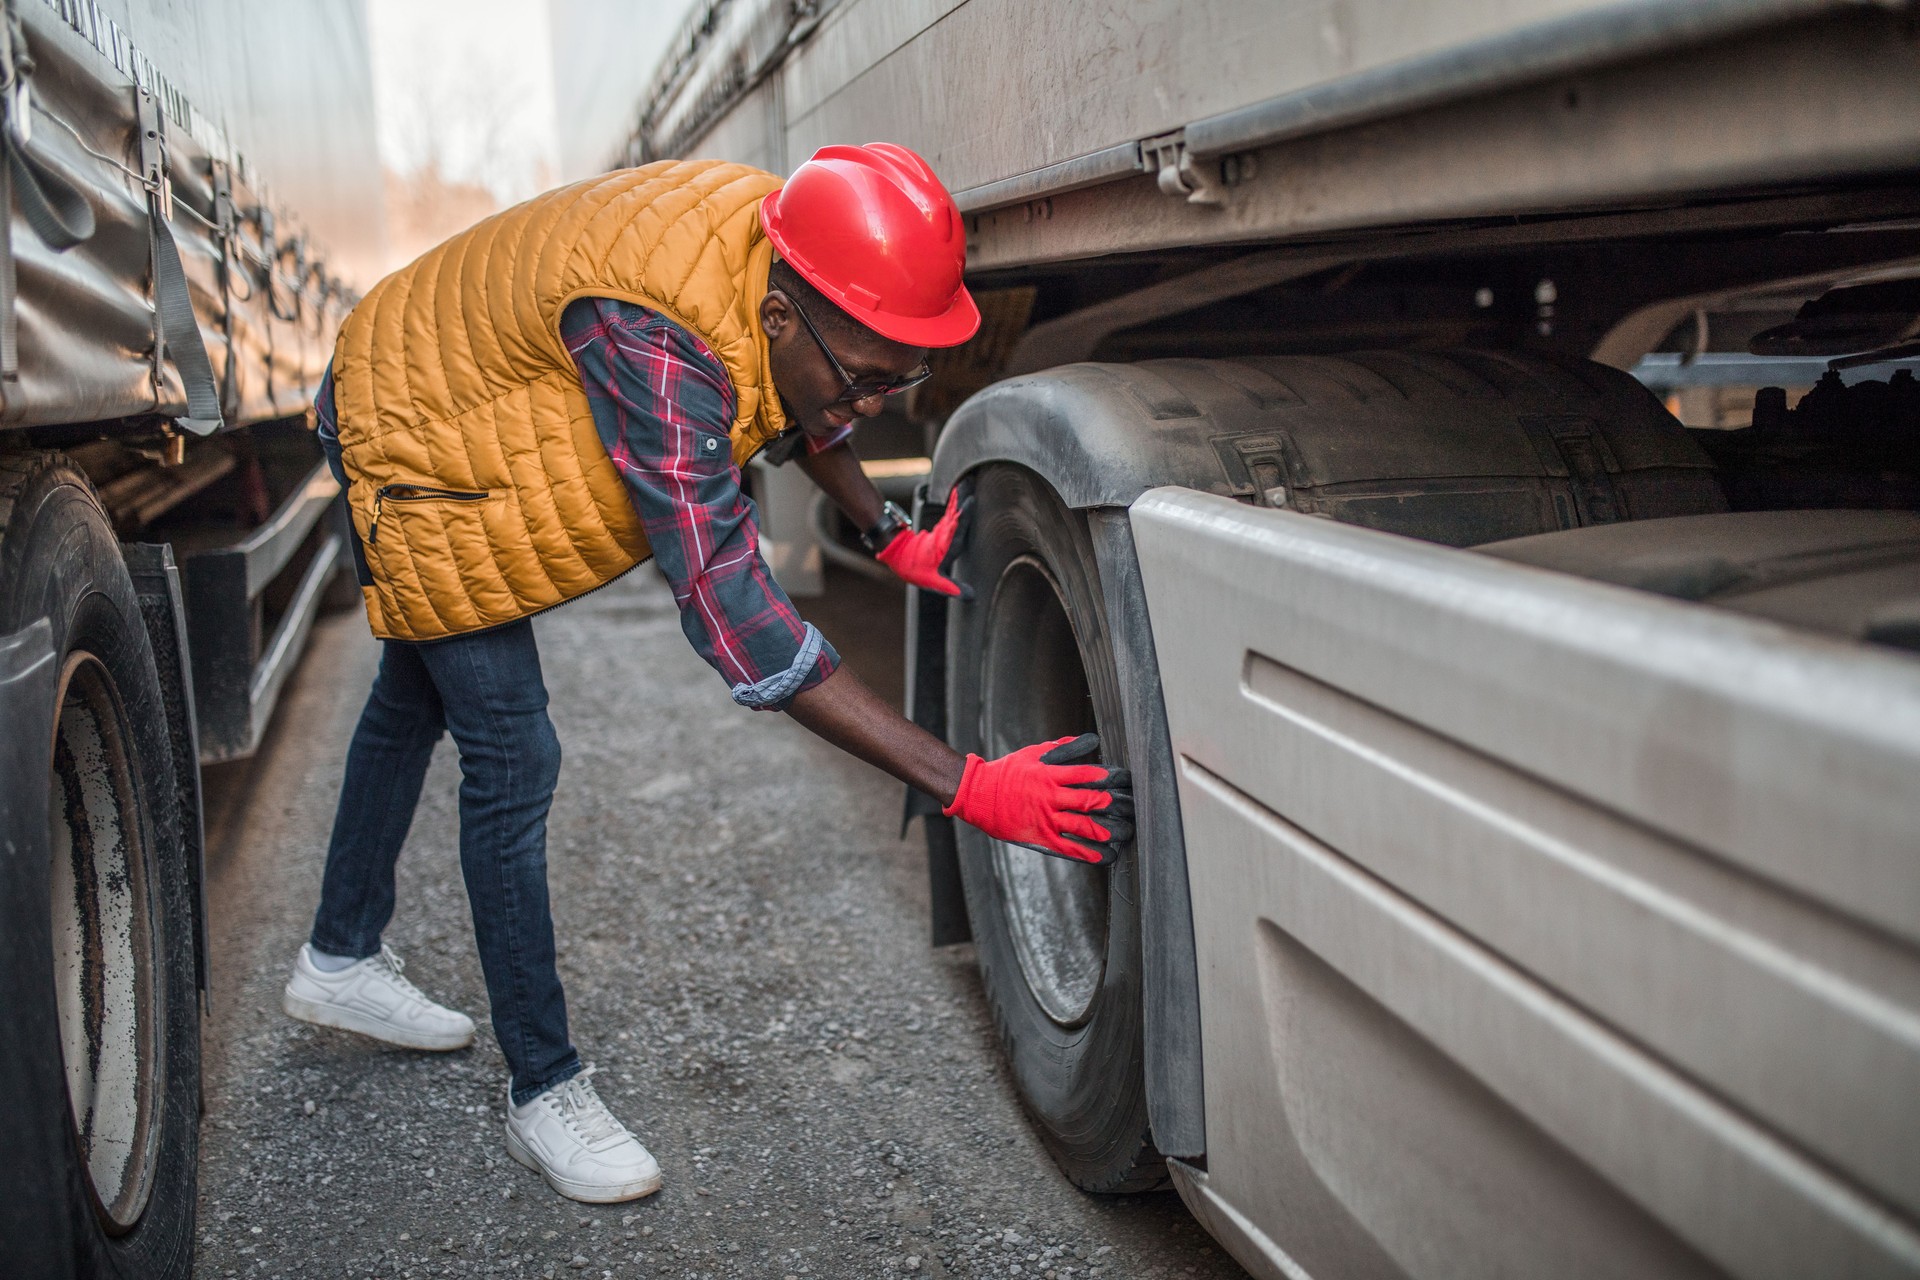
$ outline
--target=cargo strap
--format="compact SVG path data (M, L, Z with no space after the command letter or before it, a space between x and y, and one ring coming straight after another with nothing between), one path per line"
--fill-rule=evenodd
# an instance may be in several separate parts
M176 420L179 426L197 435L210 435L224 425L219 389L193 307L190 289L171 226L172 190L169 180L164 111L154 93L136 86L136 113L143 178L148 192L150 237L154 280L156 377L160 356L173 359L188 397L188 415Z
M233 180L231 165L216 159L210 163L210 182L213 194L214 231L219 249L219 278L221 290L222 338L226 355L223 365L219 393L222 406L239 407L238 362L234 357L235 292L233 288L237 262L236 248L237 222L232 188Z
M31 110L30 81L34 63L27 51L19 18L9 8L0 24L0 118L0 151L4 151L4 163L0 163L0 380L17 381L19 373L16 303L17 278L12 239L12 211L16 203L29 229L50 248L60 253L90 238L96 228L93 210L82 192L30 152Z

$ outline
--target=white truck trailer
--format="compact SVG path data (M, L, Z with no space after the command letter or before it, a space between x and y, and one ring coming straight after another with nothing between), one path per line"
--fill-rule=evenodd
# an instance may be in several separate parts
M7 0L0 4L0 914L0 1276L186 1277L192 1269L200 1089L199 1029L207 983L199 763L250 754L348 550L335 492L304 419L340 318L384 257L382 189L375 148L362 6L330 0Z
M1920 12L1909 4L1828 0L718 0L695 11L646 99L623 160L719 155L785 172L823 144L891 140L918 149L958 195L985 326L909 407L938 436L919 518L971 491L970 604L910 599L910 711L961 749L984 752L1093 728L1137 780L1139 840L1110 871L1039 859L927 816L936 940L972 937L1020 1096L1065 1175L1092 1193L1174 1185L1211 1232L1261 1277L1920 1275L1920 391Z

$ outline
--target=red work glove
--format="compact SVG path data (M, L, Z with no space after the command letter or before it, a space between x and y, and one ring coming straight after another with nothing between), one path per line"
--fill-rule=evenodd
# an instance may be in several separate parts
M908 529L900 531L875 556L907 583L935 592L968 600L972 598L972 589L943 575L940 570L951 551L962 518L971 499L951 502L942 517L931 530L919 531Z
M991 761L970 754L954 802L943 811L996 838L1078 861L1106 865L1116 859L1119 845L1132 837L1130 784L1126 771L1078 761L1094 756L1099 751L1099 737L1089 733L1030 746Z

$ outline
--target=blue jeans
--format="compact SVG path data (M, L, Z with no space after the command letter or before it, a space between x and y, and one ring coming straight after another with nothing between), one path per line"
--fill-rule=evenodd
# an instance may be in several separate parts
M552 724L531 620L428 643L385 641L379 670L349 749L311 944L329 954L359 958L376 954L395 905L394 868L416 807L433 750L443 731L450 731L458 748L463 777L460 792L460 857L497 1038L511 1071L511 1096L518 1105L580 1072L580 1059L569 1038L564 995L557 969L546 876L546 820L558 777L562 752Z

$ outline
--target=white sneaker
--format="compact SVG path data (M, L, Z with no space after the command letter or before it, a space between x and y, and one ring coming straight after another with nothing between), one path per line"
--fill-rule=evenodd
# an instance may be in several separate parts
M474 1022L467 1016L433 1002L402 974L403 962L389 947L338 972L323 972L312 963L310 945L303 945L282 998L286 1014L309 1023L352 1031L397 1046L426 1050L446 1051L466 1047L474 1039Z
M575 1077L544 1092L523 1106L514 1105L509 1097L506 1127L507 1150L516 1161L541 1173L556 1193L586 1203L611 1203L641 1198L660 1189L662 1175L653 1155L614 1118L589 1082L595 1068L589 1065Z

